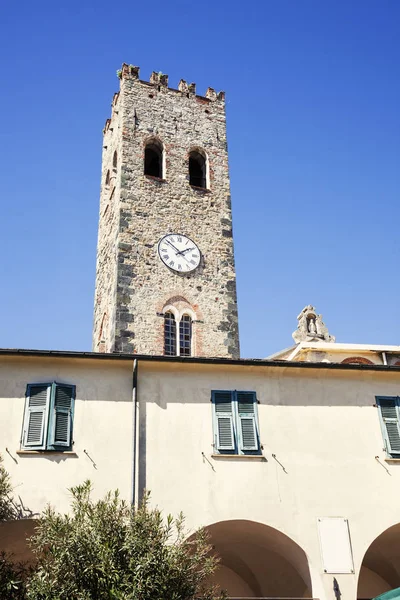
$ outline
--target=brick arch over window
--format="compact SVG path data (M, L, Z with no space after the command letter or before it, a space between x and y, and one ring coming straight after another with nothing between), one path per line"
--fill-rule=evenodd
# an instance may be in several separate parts
M340 363L343 364L364 364L373 365L374 363L368 359L367 359L363 357L350 357L345 359Z
M163 353L167 355L188 356L194 356L198 354L198 346L197 333L193 326L197 321L197 316L196 307L191 304L185 297L176 295L170 298L164 303L161 313L164 317L163 322Z
M169 305L173 305L178 307L180 309L188 308L195 313L197 318L198 309L196 305L195 305L187 298L181 295L175 295L170 297L163 303L162 308L164 308Z

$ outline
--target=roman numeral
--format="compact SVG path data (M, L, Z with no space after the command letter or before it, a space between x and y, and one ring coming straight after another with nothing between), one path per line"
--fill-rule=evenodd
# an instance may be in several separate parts
M173 267L174 265L174 261L171 260L169 264L169 266Z

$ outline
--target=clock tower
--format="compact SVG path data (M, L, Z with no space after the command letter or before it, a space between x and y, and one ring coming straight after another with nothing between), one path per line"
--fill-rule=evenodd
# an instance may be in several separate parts
M107 119L104 131L94 317L93 350L101 352L119 352L161 355L239 357L238 323L227 147L224 93L208 88L204 97L196 94L196 86L181 79L177 89L168 87L168 76L154 71L149 81L140 80L138 67L124 64L119 72L120 91L113 96L111 118Z

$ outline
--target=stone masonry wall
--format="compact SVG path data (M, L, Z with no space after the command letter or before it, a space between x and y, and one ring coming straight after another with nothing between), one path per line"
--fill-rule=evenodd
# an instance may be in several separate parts
M155 354L163 354L163 310L168 305L190 308L196 317L193 326L193 354L199 356L239 357L238 324L226 131L224 93L217 94L209 87L205 97L196 95L194 85L181 81L178 90L168 88L168 77L154 72L150 82L140 81L138 68L123 64L120 93L113 105L112 119L106 123L103 160L103 180L111 167L114 150L119 150L114 194L102 185L99 233L93 346L95 350ZM202 253L202 263L192 274L181 275L172 272L159 260L157 248L160 238L169 233L183 233L197 243ZM188 160L189 152L197 147L206 152L209 162L209 190L198 189L189 184ZM143 175L144 149L147 141L155 138L163 144L165 156L165 171L163 180Z
M102 166L97 256L95 301L94 312L93 350L103 352L112 350L115 328L118 262L117 264L117 256L119 225L119 212L120 178L122 147L122 131L119 92L113 98L111 119L107 119L104 131L102 161ZM117 151L117 167L113 167L113 156ZM105 182L109 173L109 184Z

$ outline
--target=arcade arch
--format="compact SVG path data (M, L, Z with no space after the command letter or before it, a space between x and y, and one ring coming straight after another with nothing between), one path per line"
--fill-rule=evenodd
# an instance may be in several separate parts
M220 565L213 577L213 583L218 584L220 588L226 590L230 598L312 598L311 578L306 554L293 540L278 530L260 523L245 520L222 521L206 527L210 537L210 541L220 559Z
M387 591L400 587L400 522L387 529L376 538L371 544L365 554L361 566L358 583L357 599L370 599Z

